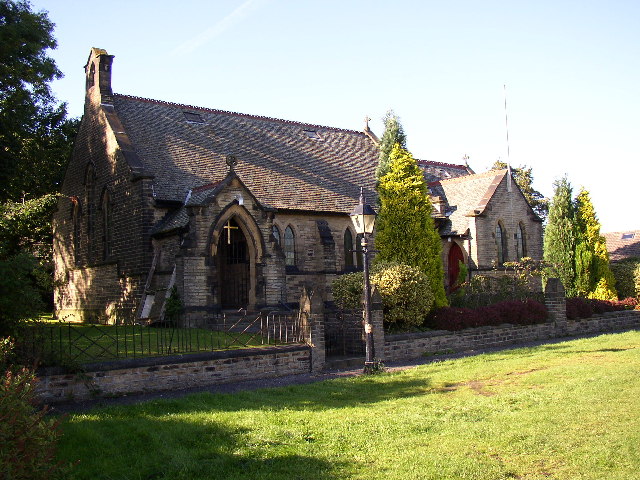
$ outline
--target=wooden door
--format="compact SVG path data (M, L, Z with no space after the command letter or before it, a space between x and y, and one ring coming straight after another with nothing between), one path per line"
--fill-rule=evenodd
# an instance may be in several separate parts
M448 258L448 286L449 292L457 288L457 278L459 274L460 270L459 262L464 262L464 256L461 248L457 243L453 242L449 251Z
M235 220L231 219L227 222L219 239L218 252L219 278L221 307L226 308L246 308L248 304L250 273L249 257L245 235Z

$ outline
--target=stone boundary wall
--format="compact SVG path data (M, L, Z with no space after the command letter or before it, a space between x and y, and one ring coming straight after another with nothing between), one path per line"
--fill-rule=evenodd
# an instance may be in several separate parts
M455 351L454 352L512 345L532 341L596 333L614 332L640 328L640 311L621 311L595 315L590 319L557 321L542 324L522 326L507 324L495 327L486 327L472 328L454 332L442 330L407 334L386 335L384 349L384 362L394 362L419 358L425 354L431 354Z
M270 378L321 371L325 367L324 336L320 312L306 318L311 325L309 344L247 349L118 361L87 365L82 373L65 373L57 369L43 369L38 372L39 382L37 388L39 401L50 404L104 397L184 389L240 381ZM563 319L535 325L522 326L507 324L495 327L482 327L453 332L443 330L407 334L385 335L375 339L377 358L387 363L419 358L423 355L464 351L521 344L526 342L580 335L621 331L640 328L640 310L607 313L576 321ZM377 329L382 332L382 319L376 317Z
M117 361L85 366L85 371L78 373L61 373L59 369L44 369L38 373L39 381L37 387L39 402L50 404L104 397L184 389L231 382L269 378L295 374L308 373L311 368L311 349L304 345L244 349L167 357Z

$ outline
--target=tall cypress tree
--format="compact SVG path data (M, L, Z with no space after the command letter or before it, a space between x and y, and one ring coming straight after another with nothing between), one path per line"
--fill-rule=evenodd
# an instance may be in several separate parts
M417 267L425 273L429 279L434 298L434 308L448 305L444 289L444 271L441 254L442 250L440 236L436 230L432 216L432 207L423 173L410 153L397 142L390 151L388 169L387 173L380 178L377 188L380 202L380 210L377 221L375 243L378 253L376 259L383 261L395 261Z
M406 149L406 136L398 116L390 109L383 119L385 129L379 145L380 150L378 167L376 171L376 177L377 183L388 172L389 168L390 157L393 147L398 143L402 149Z
M576 250L575 207L572 198L572 188L566 177L554 182L554 196L550 204L548 220L544 236L544 260L553 266L554 274L559 277L565 288L568 297L577 296L576 281L575 254Z
M618 298L615 288L615 279L610 269L608 253L605 239L600 233L600 225L588 191L582 188L575 201L576 209L577 240L576 247L576 287L581 295L604 300L614 300Z

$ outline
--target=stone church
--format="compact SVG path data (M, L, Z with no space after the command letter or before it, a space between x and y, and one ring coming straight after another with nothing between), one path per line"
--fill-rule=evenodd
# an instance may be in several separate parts
M329 287L335 276L360 268L359 243L348 215L358 203L360 187L375 205L375 172L378 156L378 138L367 128L356 131L185 105L112 93L111 79L113 55L93 47L86 65L86 92L84 113L54 219L55 306L59 319L84 320L98 317L152 319L160 317L167 295L175 286L183 303L186 318L198 319L221 309L280 307L297 302L304 285ZM473 273L490 269L492 264L527 256L541 258L542 225L506 170L475 174L468 166L419 161L431 188L435 218L442 237L447 286L457 276L458 260L467 263Z

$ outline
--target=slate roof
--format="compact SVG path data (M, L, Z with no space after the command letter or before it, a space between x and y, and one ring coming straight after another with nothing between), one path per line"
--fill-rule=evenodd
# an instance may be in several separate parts
M496 189L507 173L506 170L491 170L485 173L468 175L428 183L429 189L432 195L441 197L446 203L444 217L439 230L441 235L464 235L469 227L469 218L483 214Z
M417 160L418 165L423 172L427 182L431 182L470 175L476 173L467 165L460 165L424 160Z
M610 261L619 261L628 258L640 258L640 230L629 230L631 231L605 233L603 234L606 240L607 248L609 255Z
M205 192L207 186L216 184L227 176L229 169L225 161L227 155L234 155L238 161L235 172L262 205L268 208L350 213L358 202L360 186L364 187L369 202L374 203L375 170L378 159L378 148L368 135L362 132L218 110L195 107L117 94L114 97L114 108L142 164L144 175L153 176L154 192L158 200L184 202L190 190Z

